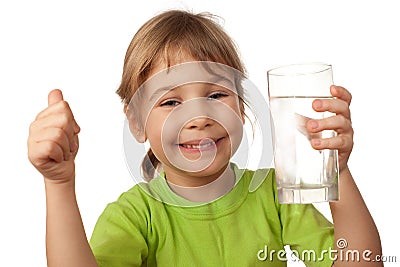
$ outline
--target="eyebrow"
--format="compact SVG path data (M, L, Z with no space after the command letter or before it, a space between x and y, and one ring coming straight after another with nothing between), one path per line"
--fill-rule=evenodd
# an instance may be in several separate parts
M157 97L156 96L163 94L162 95L169 91L174 89L175 88L177 87L165 86L167 87L162 87L157 89L150 97L150 102L155 101L153 100Z

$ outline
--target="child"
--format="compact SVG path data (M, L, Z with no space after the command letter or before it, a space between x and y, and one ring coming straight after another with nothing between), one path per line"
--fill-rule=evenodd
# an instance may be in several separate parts
M308 121L307 128L313 134L329 128L339 133L335 138L310 140L315 149L338 149L340 176L340 201L330 203L334 225L330 224L312 205L280 205L277 200L274 170L267 171L261 185L251 192L247 189L252 181L253 172L248 170L240 171L230 160L238 145L235 140L240 140L244 115L244 98L240 90L204 82L185 84L168 90L149 105L153 91L151 87L142 86L165 70L183 63L206 61L225 65L244 74L244 68L231 39L209 16L181 11L168 11L153 18L141 27L133 39L126 54L122 82L117 92L123 100L131 132L139 142L149 141L151 148L143 165L145 176L151 180L147 186L136 185L115 202L108 205L99 219L89 245L83 227L75 195L75 173L74 160L78 150L78 134L80 130L68 105L63 99L61 91L55 90L49 93L47 108L40 113L31 125L28 143L30 161L44 176L46 191L47 218L46 241L48 266L265 266L287 266L281 252L284 245L288 245L300 255L302 251L315 251L316 259L303 259L309 266L331 266L335 260L335 266L365 265L382 266L381 263L363 258L359 261L347 260L333 253L346 250L371 251L367 256L372 259L381 253L379 234L349 171L347 163L353 144L353 135L349 107L351 96L347 90L338 86L331 86L332 99L317 100L312 103L315 111L336 113L335 117ZM222 113L226 110L234 123L199 115L214 108ZM186 103L203 110L189 118L177 116L183 109L189 112ZM206 160L203 166L180 165L180 160L194 162L202 157ZM164 199L179 200L186 205L173 205ZM176 140L174 148L166 141L166 136ZM344 239L349 243L346 248L336 241ZM154 170L163 170L154 180ZM204 99L210 107L205 110L202 106ZM140 98L136 98L138 90L142 91ZM177 157L174 153L175 149L181 152Z

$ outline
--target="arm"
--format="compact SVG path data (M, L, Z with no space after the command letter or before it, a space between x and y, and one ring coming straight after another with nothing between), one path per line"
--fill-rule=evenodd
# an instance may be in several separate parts
M48 266L72 266L76 267L80 266L85 267L98 266L87 240L81 217L75 195L74 184L53 184L50 182L46 182L46 204L47 208L46 229L46 245Z
M317 133L323 130L332 129L337 132L337 136L332 138L322 139L316 138L311 140L312 146L316 149L337 149L339 161L339 180L340 200L336 202L331 202L330 207L334 223L335 239L335 248L338 258L335 262L335 266L366 266L383 266L382 262L377 262L373 261L376 255L381 255L381 244L378 231L351 174L347 164L353 145L353 131L351 123L350 112L349 106L351 101L351 95L347 90L342 87L336 86L331 86L331 92L334 99L330 99L318 100L313 102L313 108L317 111L323 112L328 111L337 114L334 116L320 120L312 120L307 122L307 129L312 133ZM347 242L346 248L338 247L337 241L344 238ZM360 256L360 260L351 260L352 256L351 252L357 250ZM363 260L363 252L367 250L371 251L371 255L367 252L367 256L371 261ZM344 255L344 259L339 258L341 254Z
M36 117L35 121L31 124L28 140L28 155L29 159L36 169L41 172L44 178L46 193L47 219L46 222L46 245L48 266L56 266L54 267L66 266L83 267L98 266L90 248L86 237L75 195L75 165L74 161L78 150L78 139L77 135L80 130L74 119L71 111L68 105L63 99L61 91L55 90L49 93L49 106Z
M340 180L339 184L340 192L340 201L336 202L331 202L330 206L334 223L335 237L335 241L343 238L347 241L348 246L343 250L345 253L345 249L352 250L358 250L360 257L360 262L350 261L336 262L334 266L346 266L348 265L355 266L357 262L359 266L365 266L368 262L370 266L383 266L383 263L379 262L373 262L376 255L382 255L379 233L371 215L370 214L358 189L348 168L347 168L340 173ZM371 251L371 253L367 252L366 259L363 259L363 255L364 251ZM340 250L337 243L335 242L335 250ZM350 260L352 254L348 254ZM366 261L370 258L371 262Z

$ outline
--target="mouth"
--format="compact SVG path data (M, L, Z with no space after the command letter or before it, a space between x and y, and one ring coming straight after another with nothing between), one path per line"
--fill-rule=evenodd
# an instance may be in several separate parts
M204 138L200 140L194 140L180 144L179 143L179 147L185 150L190 151L203 151L213 149L218 146L221 142L223 138L224 137L222 137L217 139L211 138Z

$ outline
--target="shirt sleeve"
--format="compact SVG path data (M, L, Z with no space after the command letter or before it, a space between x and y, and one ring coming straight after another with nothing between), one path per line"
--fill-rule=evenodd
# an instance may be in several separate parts
M143 221L139 212L133 208L131 203L122 195L118 201L108 205L99 218L94 229L90 242L91 247L97 262L100 267L131 267L142 266L146 259L148 254L148 249L146 241L146 230L140 229L140 225L146 225Z

